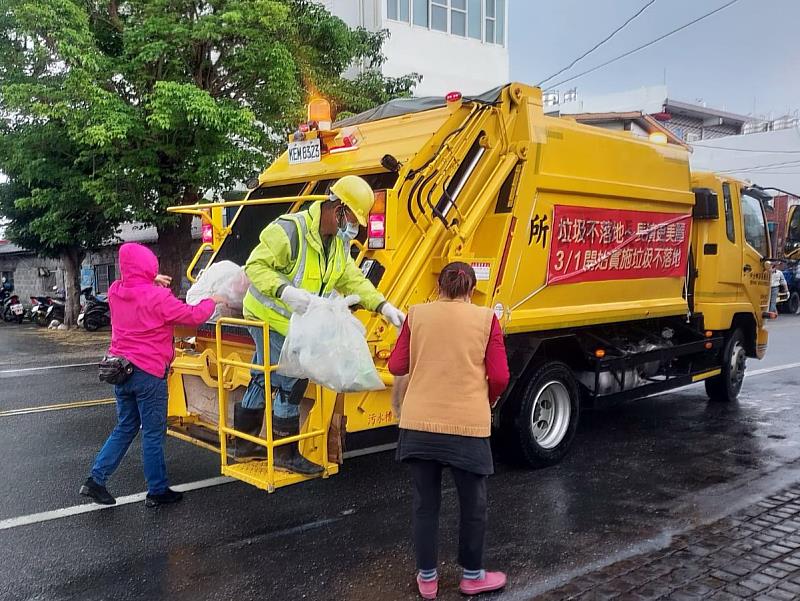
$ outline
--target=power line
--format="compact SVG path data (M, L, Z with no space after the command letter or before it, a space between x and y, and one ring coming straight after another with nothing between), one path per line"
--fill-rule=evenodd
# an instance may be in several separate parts
M723 147L718 147L710 145L690 143L693 147L705 148L713 150L730 151L748 153L767 154L765 153L774 154L800 154L800 150L767 150L747 149L743 149Z
M631 50L592 68L548 87L553 88L569 82L600 69L650 46L703 20L731 6L740 0L732 0L722 6L691 21L638 47Z
M568 65L564 67L560 70L539 82L536 86L540 87L547 81L570 69L580 61L599 48L611 39L646 10L650 6L655 3L656 0L650 0L623 23L613 31L605 38L590 49L575 59Z
M789 161L769 164L765 165L747 166L739 168L723 170L717 170L718 173L728 173L747 172L756 171L764 169L770 169L775 167L779 167L792 165L792 166L800 164L800 160L792 160L794 161Z

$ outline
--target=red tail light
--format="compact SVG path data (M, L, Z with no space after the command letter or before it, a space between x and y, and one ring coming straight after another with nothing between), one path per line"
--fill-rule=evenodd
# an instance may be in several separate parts
M367 232L367 245L369 249L381 249L385 248L386 236L386 190L380 190L375 192L375 201L371 212L368 217Z
M368 248L373 249L381 249L385 248L385 214L370 214L368 224Z

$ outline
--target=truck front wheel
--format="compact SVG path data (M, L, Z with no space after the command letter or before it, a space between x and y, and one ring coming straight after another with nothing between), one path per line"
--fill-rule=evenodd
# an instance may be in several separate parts
M744 345L744 337L740 329L735 329L726 341L723 351L721 370L721 374L705 380L705 388L710 400L718 402L732 402L736 400L742 387L745 372L746 360L746 353Z
M792 292L789 299L786 301L787 313L795 315L800 313L800 295L796 292Z
M515 424L522 457L531 467L544 467L558 463L567 453L577 430L580 410L580 395L577 382L570 369L566 364L554 361L543 364L537 368L526 388Z

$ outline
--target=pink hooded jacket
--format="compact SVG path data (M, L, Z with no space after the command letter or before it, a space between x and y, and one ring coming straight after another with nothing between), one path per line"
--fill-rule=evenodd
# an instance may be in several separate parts
M158 259L147 247L133 243L125 243L119 249L119 263L121 278L112 284L108 293L111 314L112 336L110 353L125 358L142 370L162 379L174 356L173 343L173 326L178 324L196 326L208 321L215 309L215 303L210 299L205 299L195 306L188 305L174 297L169 289L154 284L154 279L158 273Z

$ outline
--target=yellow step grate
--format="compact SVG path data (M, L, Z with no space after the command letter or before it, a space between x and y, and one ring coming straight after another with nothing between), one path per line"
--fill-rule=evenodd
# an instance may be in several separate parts
M322 474L315 476L307 476L283 470L279 468L274 468L274 488L270 487L267 461L251 461L246 463L230 464L223 466L222 471L224 475L236 478L269 492L273 492L277 488L321 477L325 478L338 472L338 465L330 463Z

